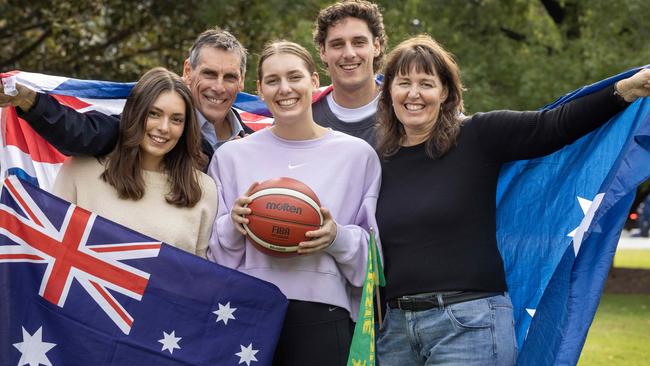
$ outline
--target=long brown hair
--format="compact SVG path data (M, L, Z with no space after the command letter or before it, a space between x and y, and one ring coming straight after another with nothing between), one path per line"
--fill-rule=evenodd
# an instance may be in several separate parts
M426 142L426 152L429 157L436 158L446 154L456 143L462 121L461 114L464 110L462 96L463 88L460 79L459 69L452 55L428 35L420 35L404 41L388 54L384 72L384 81L378 104L377 120L379 124L378 137L378 152L383 159L396 154L400 147L400 143L405 135L404 127L397 117L393 107L390 88L396 76L408 74L414 67L417 72L423 72L430 75L437 74L447 92L447 97L440 107L440 112Z
M164 92L175 92L185 101L185 120L183 133L174 148L163 157L164 169L167 174L170 189L165 198L167 202L179 207L192 207L200 200L202 192L198 179L198 172L208 161L201 151L201 137L190 92L179 76L161 67L157 67L144 74L134 87L128 97L120 120L118 141L116 147L106 158L106 167L101 178L116 189L120 198L135 200L141 199L145 193L145 186L142 174L140 145L145 135L146 121L149 112L157 98Z

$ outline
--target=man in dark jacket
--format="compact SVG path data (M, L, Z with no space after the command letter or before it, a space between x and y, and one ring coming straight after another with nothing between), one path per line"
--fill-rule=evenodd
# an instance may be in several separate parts
M232 107L238 92L243 90L246 67L247 51L231 33L214 27L200 34L191 48L189 56L184 62L183 77L191 91L203 137L203 150L209 158L219 146L225 142L252 132L250 128L241 122L241 118ZM52 97L18 85L18 94L14 96L4 95L0 85L0 107L11 105L15 106L20 117L26 120L32 128L63 153L70 155L103 155L109 153L114 147L118 138L119 116L112 116L93 111L85 113L81 113L69 107L61 105Z

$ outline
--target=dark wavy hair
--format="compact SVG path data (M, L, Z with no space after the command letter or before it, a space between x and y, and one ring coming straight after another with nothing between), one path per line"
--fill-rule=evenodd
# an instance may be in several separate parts
M329 28L340 22L346 18L351 17L365 21L373 37L378 39L380 46L379 54L373 60L373 69L376 73L381 67L388 40L384 27L382 14L377 5L364 0L349 0L335 3L321 10L318 15L315 24L313 34L313 39L317 48L324 47Z
M201 197L202 193L197 172L208 162L201 150L201 137L192 100L190 91L178 75L161 67L157 67L145 73L133 88L127 99L120 121L118 141L115 148L106 158L105 170L100 177L116 189L120 198L135 200L141 199L145 193L145 186L142 175L140 143L144 140L148 114L157 98L164 92L175 92L185 101L185 120L183 132L176 145L163 157L164 169L167 174L170 189L165 198L168 203L180 207L193 207Z
M437 158L447 153L456 143L462 121L463 103L462 96L463 88L460 78L460 72L452 54L447 51L428 35L419 35L402 42L388 54L384 72L384 82L378 104L377 118L379 127L378 132L378 145L377 149L381 158L386 158L396 154L405 135L404 127L397 117L394 111L390 89L396 76L408 74L414 67L417 72L423 72L430 75L438 75L448 95L440 107L438 118L433 127L426 142L426 150L428 157Z

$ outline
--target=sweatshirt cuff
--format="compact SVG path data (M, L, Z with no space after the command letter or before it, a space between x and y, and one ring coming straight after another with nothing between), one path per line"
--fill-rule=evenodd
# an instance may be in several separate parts
M350 231L347 231L345 227L337 223L337 229L336 236L332 243L325 249L325 253L326 252L336 258L338 262L345 262L348 256L353 254L355 252L350 250L350 248L346 247L346 243L352 242L350 241L355 239L351 237Z

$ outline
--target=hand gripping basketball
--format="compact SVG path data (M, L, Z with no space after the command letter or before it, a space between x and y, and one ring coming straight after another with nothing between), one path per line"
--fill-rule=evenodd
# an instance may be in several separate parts
M297 256L300 243L311 240L304 234L311 231L319 230L323 224L323 218L318 197L308 186L297 180L285 177L268 180L257 185L250 191L249 201L245 206L250 212L245 214L242 225L253 245L265 254L282 257Z

